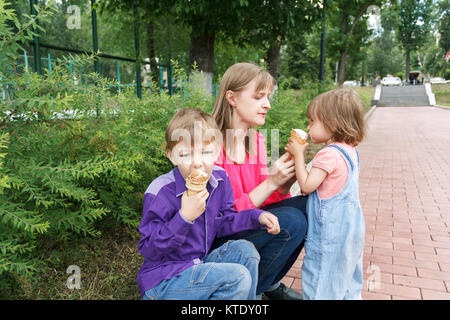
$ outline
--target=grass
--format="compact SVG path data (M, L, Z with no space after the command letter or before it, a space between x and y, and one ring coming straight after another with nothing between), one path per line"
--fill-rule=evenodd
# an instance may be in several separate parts
M376 87L372 86L369 86L365 87L352 87L352 88L359 96L363 103L363 106L366 113L371 107L371 101L375 95L375 91Z
M450 107L450 83L445 83L447 84L437 84L431 85L432 91L435 95L437 105L446 106Z
M0 288L0 299L45 299L52 300L56 299L71 300L138 300L140 297L136 281L137 273L143 261L143 257L137 252L137 246L140 236L139 231L134 228L120 226L110 217L106 217L96 226L103 234L98 238L91 238L76 236L71 240L63 242L55 242L43 241L39 244L38 248L41 259L48 262L48 267L45 272L35 277L32 281L21 278L11 279L12 284L10 288ZM67 287L67 280L73 274L67 274L66 269L73 264L80 268L81 288L72 290ZM370 102L375 91L375 87L353 87L363 102L365 111L370 110ZM324 144L310 144L305 155L306 162L310 161L319 150L323 148ZM449 93L449 87L445 87L445 92Z
M0 298L6 299L83 300L129 300L140 299L139 292L136 281L137 273L143 261L143 257L136 251L140 235L138 231L130 228L124 227L117 228L117 224L110 218L104 218L101 223L102 236L98 239L77 237L67 242L55 243L40 243L39 250L41 257L49 262L47 270L43 274L39 275L31 282L20 278L16 286L8 292L0 292ZM71 274L67 274L66 269L73 264L80 268L81 284L80 289L68 289L67 282Z

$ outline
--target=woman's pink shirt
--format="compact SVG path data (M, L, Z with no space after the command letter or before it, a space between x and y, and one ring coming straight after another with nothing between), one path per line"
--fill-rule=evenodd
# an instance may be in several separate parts
M215 164L225 169L231 182L232 187L235 199L235 208L238 212L247 209L255 208L255 207L248 194L255 189L260 184L268 178L269 174L267 166L267 155L265 143L265 138L261 133L256 133L257 137L257 155L252 155L246 154L245 161L244 163L240 164L226 158L225 150L223 146ZM290 193L283 195L279 192L275 190L260 207L280 201L291 197Z

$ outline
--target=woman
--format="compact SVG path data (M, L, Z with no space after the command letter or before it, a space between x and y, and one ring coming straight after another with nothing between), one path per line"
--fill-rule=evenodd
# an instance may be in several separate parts
M212 115L223 135L223 147L216 164L224 168L230 178L235 198L235 207L237 211L258 207L271 212L278 217L281 232L276 235L269 234L263 230L254 230L241 233L232 237L218 239L216 246L230 239L242 238L253 242L260 255L259 274L257 292L258 296L263 293L271 299L301 299L301 295L279 282L293 265L303 246L307 228L306 213L306 197L302 196L292 198L289 193L290 188L295 181L295 165L289 154L285 153L273 164L269 173L267 166L267 156L264 136L256 132L255 127L264 125L266 115L270 107L269 97L275 84L273 77L261 67L250 63L237 63L228 69L221 80L214 109Z

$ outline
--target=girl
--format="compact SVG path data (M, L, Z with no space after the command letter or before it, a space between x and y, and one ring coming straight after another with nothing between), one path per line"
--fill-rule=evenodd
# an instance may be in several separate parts
M361 299L361 291L363 284L362 260L363 256L365 228L363 213L361 209L358 190L359 181L359 156L355 148L364 138L365 128L361 103L356 94L350 89L336 89L321 94L312 100L306 112L309 120L308 129L312 144L326 143L326 147L319 151L312 161L312 170L308 173L305 167L304 152L309 143L301 145L290 139L285 148L294 158L297 178L303 194L309 194L307 205L308 227L305 249L306 253L302 268L302 290L304 299Z
M238 238L249 240L254 244L260 255L257 295L264 293L271 299L292 300L301 299L301 294L279 283L292 266L303 247L307 227L306 216L306 196L292 198L288 192L295 180L295 168L293 160L288 160L289 154L285 153L272 166L270 173L267 167L267 155L263 135L255 131L254 127L264 125L266 115L271 109L269 98L273 90L274 80L270 74L259 66L249 63L237 63L228 68L220 83L214 109L212 115L222 133L224 143L216 163L225 169L230 179L235 199L235 207L237 211L255 208L261 208L277 216L280 227L280 233L276 235L268 234L259 230L248 231L240 234ZM221 238L222 242L236 237Z

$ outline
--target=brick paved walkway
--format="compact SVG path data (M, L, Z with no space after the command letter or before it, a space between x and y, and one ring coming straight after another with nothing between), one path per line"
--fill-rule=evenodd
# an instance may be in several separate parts
M364 258L364 286L362 295L364 299L450 299L450 110L428 107L391 107L389 108L377 108L368 121L369 128L367 138L358 148L361 158L360 195L366 222L366 236ZM288 286L301 292L301 268L304 250L282 282Z

